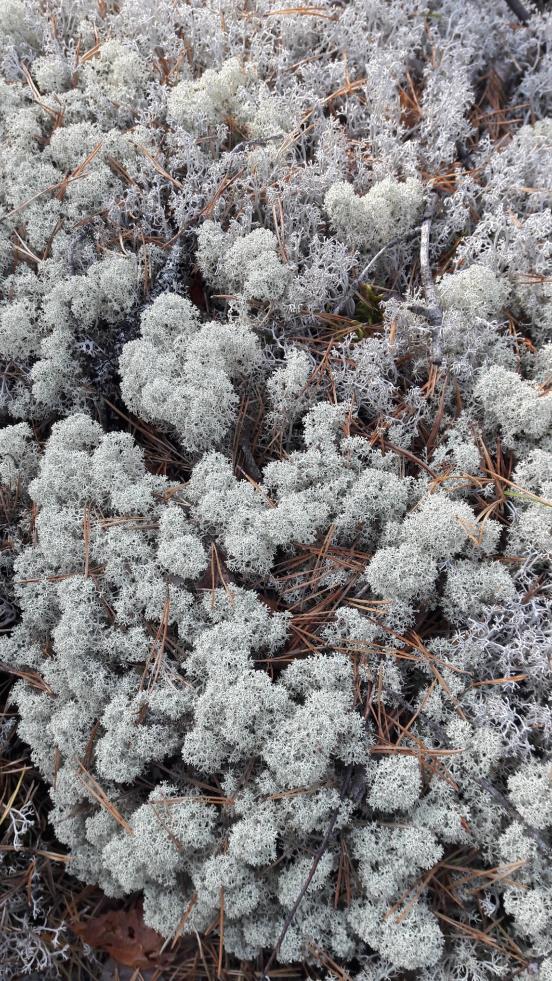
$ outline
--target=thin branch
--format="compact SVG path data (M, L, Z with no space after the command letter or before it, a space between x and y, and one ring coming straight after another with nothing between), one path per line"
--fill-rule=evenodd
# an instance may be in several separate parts
M527 23L530 19L530 15L522 3L518 0L505 0L505 2L510 9L518 18L522 23Z
M352 291L357 292L365 282L368 274L377 262L380 257L389 249L394 247L402 243L405 243L416 237L421 227L419 223L408 232L392 239L383 246L371 259L354 281L352 285ZM345 297L335 309L334 313L339 314L347 303L348 297Z
M309 872L296 900L288 914L268 961L261 975L261 981L268 981L268 973L277 957L288 930L316 872L319 864L327 848L339 814L340 804L338 804L331 814L329 823L321 843L314 856ZM346 770L340 793L340 802L347 794L351 783L353 768L350 764Z
M399 244L407 242L416 237L421 227L419 223L407 233L396 237L387 242L373 257L360 274L355 281L354 286L356 290L363 284L368 274L381 256L389 249Z
M266 137L254 139L244 140L240 142L229 151L229 154L236 154L245 150L251 147L264 146L270 142L281 139L281 133Z

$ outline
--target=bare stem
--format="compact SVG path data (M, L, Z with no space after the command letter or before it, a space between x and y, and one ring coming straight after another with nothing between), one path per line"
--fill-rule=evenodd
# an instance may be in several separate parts
M506 4L510 9L518 18L522 23L527 23L530 18L530 14L519 0L505 0Z
M315 874L318 866L328 846L340 809L339 803L331 814L329 823L321 843L315 854L307 877L291 909L288 914L268 961L261 976L261 981L268 981L268 973L277 957L284 939L290 926ZM353 767L348 765L340 792L340 801L346 796L351 782Z

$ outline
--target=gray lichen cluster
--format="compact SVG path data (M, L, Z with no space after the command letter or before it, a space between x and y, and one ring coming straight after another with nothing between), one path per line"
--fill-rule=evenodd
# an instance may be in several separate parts
M503 1L355 0L316 6L155 1L5 0L1 6L0 301L1 412L0 475L6 502L5 599L18 610L17 622L0 636L0 661L23 676L12 687L21 736L50 792L52 825L76 876L115 898L143 895L145 922L164 936L207 931L222 918L225 952L242 960L319 963L323 954L367 981L414 973L422 981L552 978L552 729L549 565L552 544L552 337L550 166L551 18L535 11L521 24Z

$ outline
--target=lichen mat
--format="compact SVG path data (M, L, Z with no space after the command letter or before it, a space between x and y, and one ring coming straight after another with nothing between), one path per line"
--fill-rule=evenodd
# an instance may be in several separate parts
M1 6L0 155L0 461L3 582L0 640L4 701L0 828L6 891L1 903L0 978L106 978L113 962L166 977L470 981L552 979L551 762L552 341L550 167L551 16L533 3L464 0L358 0L310 5L169 0L5 0Z

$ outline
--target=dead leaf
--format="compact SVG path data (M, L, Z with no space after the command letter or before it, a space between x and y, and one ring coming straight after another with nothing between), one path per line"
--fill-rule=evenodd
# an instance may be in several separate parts
M72 925L73 931L93 948L104 951L120 964L136 969L146 969L152 967L168 966L173 956L169 951L161 955L161 949L165 941L163 937L144 923L142 907L138 905L128 910L115 910Z

